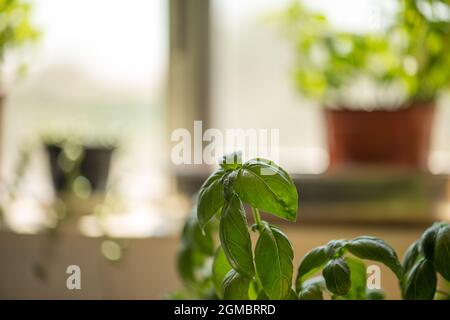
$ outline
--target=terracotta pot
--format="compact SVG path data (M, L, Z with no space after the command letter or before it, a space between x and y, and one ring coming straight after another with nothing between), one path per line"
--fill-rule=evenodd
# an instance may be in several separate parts
M359 165L377 165L403 167L422 170L426 170L433 118L435 111L434 103L429 105L414 105L408 108L394 111L377 111L327 110L326 116L330 157L330 168Z

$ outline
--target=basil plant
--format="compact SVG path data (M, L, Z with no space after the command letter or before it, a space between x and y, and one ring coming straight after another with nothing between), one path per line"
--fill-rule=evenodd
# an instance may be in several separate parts
M287 172L271 161L259 158L242 163L240 153L233 153L222 158L219 169L212 173L202 186L198 195L197 206L185 227L182 234L183 246L179 254L178 268L186 285L205 297L216 297L226 299L254 299L258 298L281 299L296 296L292 289L293 267L293 249L286 235L278 228L261 219L260 210L289 221L295 221L297 217L298 197L296 187ZM248 205L252 210L254 225L249 227L244 204ZM213 230L218 230L221 245L213 251ZM249 229L260 234L253 250ZM206 272L208 256L213 256L211 272ZM211 284L214 288L214 292L210 292Z
M436 224L425 232L423 236L410 247L401 265L394 249L383 240L373 237L363 236L348 240L334 240L307 253L300 262L294 281L293 248L287 236L277 227L263 220L260 215L261 211L291 222L297 219L298 199L297 189L287 172L272 161L258 158L242 163L239 152L222 157L219 169L212 173L201 187L196 204L183 229L181 249L178 256L178 271L187 289L183 296L174 294L172 298L193 298L239 300L320 300L329 297L333 299L384 299L384 292L366 289L366 267L363 260L377 261L387 266L397 277L405 299L433 299L437 290L437 272L450 281L450 225L445 223ZM251 210L254 225L248 223L245 205ZM251 232L256 233L256 245L252 244ZM221 245L215 245L217 232Z

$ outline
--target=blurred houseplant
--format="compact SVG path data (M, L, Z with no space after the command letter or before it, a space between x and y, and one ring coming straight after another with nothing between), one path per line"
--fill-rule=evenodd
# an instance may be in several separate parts
M77 179L81 177L85 178L88 185L88 189L92 191L100 191L104 192L106 189L107 181L111 160L115 147L113 144L97 145L90 145L84 144L79 141L71 139L66 139L58 142L54 141L45 141L45 147L49 158L50 168L53 184L56 192L60 192L74 189L73 185L77 183Z
M450 0L398 0L398 10L393 20L368 33L353 33L332 29L324 16L310 11L297 0L275 18L294 46L295 56L294 81L300 93L326 106L326 115L332 167L353 164L388 164L423 169L426 165L435 104L440 94L450 86Z
M56 195L67 214L73 218L93 213L98 205L102 204L106 193L111 161L116 147L114 143L87 143L73 137L61 139L51 138L44 138L45 149L48 156L51 177ZM66 224L70 227L76 227L77 219L71 219L74 224Z
M3 105L5 95L5 91L2 73L6 58L8 53L26 48L30 44L36 41L39 37L39 32L32 24L30 21L30 16L32 8L30 4L21 0L0 0L0 142L1 140ZM18 68L18 70L23 70L23 65Z

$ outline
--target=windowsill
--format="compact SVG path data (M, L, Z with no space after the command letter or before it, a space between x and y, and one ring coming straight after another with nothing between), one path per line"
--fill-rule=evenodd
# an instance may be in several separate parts
M450 219L449 211L441 208L448 206L446 198L447 177L425 173L418 173L402 170L371 169L369 170L350 170L316 175L308 174L297 174L291 175L299 191L299 214L298 223L317 224L352 224L390 226L426 226L436 220ZM181 174L175 175L179 192L190 197L198 191L209 174L204 172L189 172L184 170ZM276 219L277 224L283 220Z

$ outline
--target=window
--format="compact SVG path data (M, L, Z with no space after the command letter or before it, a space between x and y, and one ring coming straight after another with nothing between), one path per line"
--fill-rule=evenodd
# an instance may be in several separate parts
M119 146L114 156L108 181L109 186L124 203L125 211L139 211L144 204L160 199L168 190L168 183L164 165L165 131L165 87L167 63L168 39L167 2L163 0L135 0L131 1L117 0L50 0L34 2L33 16L36 24L42 31L42 39L38 44L26 77L10 86L5 117L3 171L7 180L13 179L19 159L18 150L28 149L33 155L21 188L23 201L18 206L22 209L36 203L48 203L53 196L48 173L48 162L40 145L46 137L74 136L88 143L111 142ZM144 234L151 232L153 225L138 218L137 233ZM20 216L29 210L18 210L10 215L10 223L14 226L24 220ZM24 231L34 230L36 225L24 226ZM35 223L39 224L40 218L34 214Z
M302 99L296 91L290 77L292 61L291 48L268 20L270 14L286 7L292 0L275 1L260 1L256 0L244 1L232 0L228 1L212 0L212 57L211 102L212 126L220 128L280 128L280 163L292 173L320 173L326 170L328 163L328 157L323 115L320 108L311 108L308 102ZM303 0L306 5L325 14L336 28L361 32L381 27L389 21L395 12L395 2L371 0L343 0L339 1L325 0ZM443 123L448 121L448 108L441 108L437 117L433 149L430 155L430 169L436 173L449 172L450 145L445 137L449 135L447 126Z

